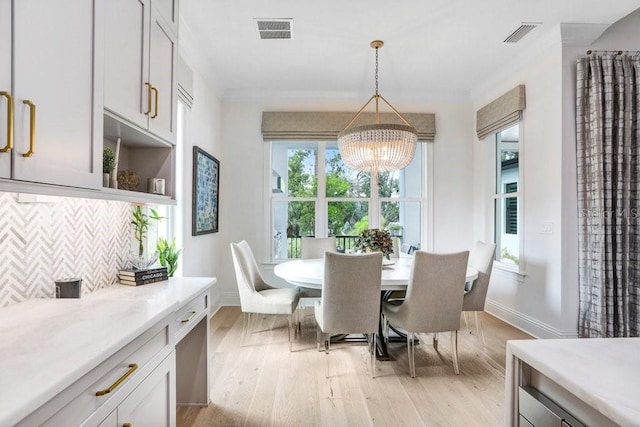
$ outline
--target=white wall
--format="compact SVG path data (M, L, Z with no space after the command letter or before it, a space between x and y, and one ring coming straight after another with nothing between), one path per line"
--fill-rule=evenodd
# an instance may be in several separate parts
M474 92L473 99L474 111L478 109L520 84L526 85L526 107L521 129L521 158L522 178L521 189L523 214L521 231L524 265L523 276L494 267L487 303L487 310L521 328L540 337L569 335L575 332L563 330L561 245L562 227L561 215L562 149L562 91L561 68L562 49L559 28L553 28L535 46L531 46L515 61L497 70L493 79ZM492 227L493 203L491 197L493 139L489 138L480 142L475 136L474 149L474 235L481 240L492 240ZM542 223L552 223L554 234L540 234Z
M182 265L182 275L186 277L193 276L220 277L220 272L229 268L221 260L221 255L229 245L224 245L221 233L215 233L196 236L191 236L192 214L192 193L193 147L197 146L210 154L220 161L221 199L224 197L225 188L222 182L226 174L233 173L225 161L221 134L222 130L221 105L215 89L203 77L202 70L207 68L206 60L202 57L197 44L185 24L181 21L180 32L180 51L185 61L193 71L194 99L192 108L186 115L184 142L182 149L182 195L179 199L177 209L181 210L183 220L182 235L183 251L179 261ZM225 202L220 200L219 230L229 226L221 216L225 209ZM212 306L215 310L220 298L217 284L212 291Z

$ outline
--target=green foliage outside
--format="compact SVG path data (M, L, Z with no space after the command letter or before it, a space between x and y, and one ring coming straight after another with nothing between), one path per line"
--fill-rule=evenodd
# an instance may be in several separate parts
M356 200L350 202L328 202L328 227L329 235L358 235L364 230L368 228L368 202ZM371 176L367 173L358 173L356 183L348 180L348 173L339 155L327 155L326 188L326 197L347 197L352 198L369 196L371 188ZM305 164L316 167L316 149L297 149L291 151L288 160L288 196L293 197L317 197L317 176L305 170ZM315 235L315 206L313 202L295 201L288 204L288 218L287 237L291 238L295 236L310 235ZM399 192L399 180L388 173L381 173L379 177L379 193L381 197L390 197ZM390 222L399 222L399 203L393 202L384 202L382 206L383 226Z

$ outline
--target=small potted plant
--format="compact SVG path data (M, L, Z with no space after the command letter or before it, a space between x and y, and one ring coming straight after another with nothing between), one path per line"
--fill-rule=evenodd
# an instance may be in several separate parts
M169 243L167 239L163 238L159 238L156 245L157 251L159 255L159 261L161 265L167 267L168 276L172 278L178 266L178 258L182 250L176 250L175 242L175 238Z
M366 229L361 232L360 236L356 239L354 248L362 252L372 252L377 251L382 252L386 259L390 260L390 255L394 253L393 246L393 242L389 233L389 231L378 229Z
M110 177L115 168L115 155L112 149L106 146L103 151L103 187L109 187Z

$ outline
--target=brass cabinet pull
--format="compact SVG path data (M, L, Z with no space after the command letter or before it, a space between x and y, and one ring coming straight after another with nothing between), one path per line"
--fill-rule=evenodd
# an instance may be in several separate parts
M189 311L189 315L186 319L182 319L181 322L182 323L186 323L190 321L196 314L196 311L191 311L190 313Z
M13 147L13 126L14 118L13 120L14 111L13 113L14 106L14 102L13 98L10 93L5 91L1 91L0 96L6 97L8 102L7 111L7 142L5 147L1 149L0 148L0 152L6 153L10 151Z
M36 105L32 101L28 100L23 100L23 104L28 105L30 110L30 142L29 151L21 155L24 157L31 157L35 152L36 125Z
M103 390L100 390L95 393L96 396L102 396L107 394L113 391L133 373L138 367L138 365L134 363L128 365L129 370L108 388Z
M186 319L182 319L181 322L182 323L186 323L190 321L196 314L196 311L191 311L190 313L189 311L189 315Z
M153 119L157 117L158 115L158 104L159 92L157 88L152 86L151 85L151 90L155 92L155 109L154 114L150 117Z
M134 426L130 423L125 423L121 426L124 427L132 427Z
M149 82L145 82L145 87L146 85L148 89L147 94L147 102L148 102L147 106L147 110L144 114L149 116L152 110L152 96L151 92L153 88L151 84Z

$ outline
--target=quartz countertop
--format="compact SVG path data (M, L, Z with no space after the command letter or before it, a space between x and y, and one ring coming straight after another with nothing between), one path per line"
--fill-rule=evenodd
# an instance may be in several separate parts
M214 278L173 278L166 281L136 287L116 285L100 290L80 299L34 299L0 309L0 425L13 425L37 409L155 324L216 283Z
M638 425L640 421L640 338L609 338L605 339L576 339L530 340L508 341L507 351L556 383L611 420L621 425Z

